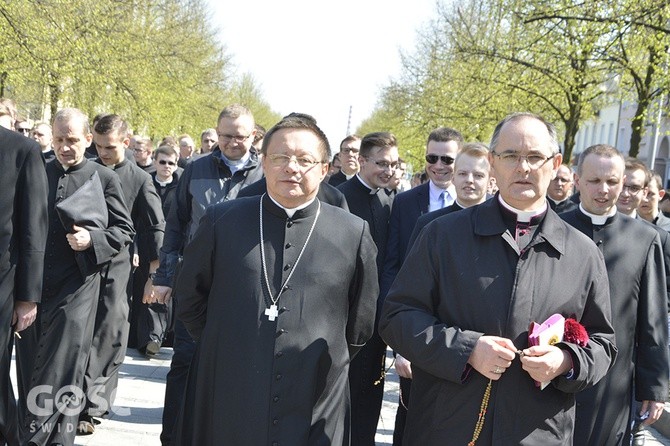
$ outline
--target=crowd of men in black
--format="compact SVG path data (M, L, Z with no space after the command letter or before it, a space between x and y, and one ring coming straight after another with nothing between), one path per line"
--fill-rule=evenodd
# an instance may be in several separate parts
M659 175L602 143L586 149L572 168L563 164L554 126L531 113L514 113L498 123L490 144L466 143L458 130L441 126L427 135L424 169L410 178L393 134L384 131L344 137L335 156L313 117L293 112L266 132L244 105L224 107L214 128L202 131L199 149L189 135L164 138L155 148L152 139L134 134L122 116L101 113L90 121L79 109L60 109L50 123L21 120L11 100L0 99L0 186L0 294L3 353L0 362L0 445L73 445L75 434L89 435L112 408L120 368L128 346L151 358L167 345L175 350L167 378L161 444L331 444L374 445L383 396L386 349L392 346L401 383L393 444L570 444L599 445L643 443L642 428L658 420L668 395L668 311L670 307L670 218L661 211L670 201ZM527 342L529 322L543 322L555 312L578 320L590 335L586 347L566 341L532 347ZM17 360L18 404L8 374L14 346Z

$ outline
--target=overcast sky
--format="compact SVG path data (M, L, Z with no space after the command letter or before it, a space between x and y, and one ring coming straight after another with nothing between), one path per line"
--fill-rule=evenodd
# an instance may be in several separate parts
M352 109L351 133L373 110L381 87L400 73L400 50L410 51L414 49L417 34L431 18L436 8L434 0L417 0L413 2L394 0L341 0L335 1L301 0L267 1L253 0L208 0L214 12L213 22L217 27L238 74L251 73L273 109L284 115L294 111L313 114L335 148L346 134L350 105Z

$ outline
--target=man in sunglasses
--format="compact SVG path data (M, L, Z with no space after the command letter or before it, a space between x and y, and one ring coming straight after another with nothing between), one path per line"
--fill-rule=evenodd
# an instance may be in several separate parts
M406 192L398 194L394 200L390 219L387 244L382 276L380 282L380 305L394 280L397 273L405 257L410 237L418 218L423 214L449 206L453 203L456 197L455 190L452 181L455 158L463 142L463 137L458 131L447 127L441 127L432 131L427 139L426 150L426 172L430 180ZM396 433L394 433L394 445L400 445L406 411L400 403L396 420ZM409 387L409 379L401 378L401 386Z

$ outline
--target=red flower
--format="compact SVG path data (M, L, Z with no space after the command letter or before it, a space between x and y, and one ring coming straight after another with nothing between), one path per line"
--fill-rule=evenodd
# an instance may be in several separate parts
M588 343L589 337L585 327L576 320L572 318L567 318L565 320L563 341L573 343L578 345L585 348Z

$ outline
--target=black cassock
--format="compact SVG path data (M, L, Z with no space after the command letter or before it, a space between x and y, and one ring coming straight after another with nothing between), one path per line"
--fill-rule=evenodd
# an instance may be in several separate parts
M65 171L57 161L49 162L46 167L49 189L48 195L49 229L45 255L42 297L35 323L22 334L23 338L17 345L17 363L19 379L20 411L23 444L30 442L40 445L56 443L73 444L81 401L74 399L60 411L47 409L52 401L55 409L58 400L73 394L60 391L66 387L81 389L91 343L100 287L100 268L131 242L134 232L128 211L124 203L118 177L108 169L84 159L81 163ZM65 237L69 230L64 227L55 209L55 204L71 195L89 180L97 170L106 201L100 205L106 207L108 218L107 229L90 229L92 246L80 254L79 264ZM34 406L46 409L35 414ZM82 274L82 264L86 265L86 276ZM31 390L39 392L27 398Z
M372 335L378 289L375 261L376 250L365 222L341 209L320 203L321 212L310 240L278 304L279 316L272 322L266 314L269 300L262 273L259 243L259 207L261 196L239 199L209 207L193 240L185 249L183 267L175 288L180 300L177 313L189 331L200 342L190 370L185 402L174 445L264 445L276 443L287 445L349 445L349 404L348 369L350 359ZM291 270L306 239L320 202L316 200L291 218L264 194L263 201L264 246L269 278L274 296Z
M577 404L575 434L575 444L586 445L630 445L630 420L633 391L637 400L666 401L668 393L668 369L666 283L662 248L656 230L643 222L635 220L619 213L608 219L605 225L593 226L590 218L577 209L560 215L564 220L594 240L603 252L609 278L612 324L615 332L618 355L610 371L597 385L576 395Z
M40 302L44 254L47 230L46 208L47 183L44 166L37 143L11 130L0 128L0 202L0 381L0 444L18 445L18 423L15 398L10 376L10 367L12 355L13 330L11 324L15 301Z
M360 446L375 444L375 436L383 398L386 345L376 331L368 342L351 363L349 373L349 379L351 394L351 435L352 444ZM351 213L363 219L368 223L372 237L378 250L377 261L378 274L381 272L386 251L389 221L393 198L388 195L384 189L371 190L356 175L336 188L345 195Z
M132 253L126 247L108 263L104 267L101 274L102 279L100 300L97 308L93 340L85 375L85 390L87 394L93 392L97 397L87 401L87 413L92 416L102 416L111 408L118 383L118 371L125 357L129 333L129 296L131 296L132 282L130 282ZM125 160L115 166L113 171L120 180L124 200L129 211L136 233L133 246L135 252L139 252L141 261L149 262L158 258L159 250L162 244L165 225L161 201L155 189L151 176L129 161Z

